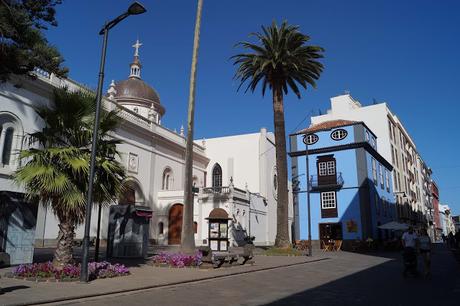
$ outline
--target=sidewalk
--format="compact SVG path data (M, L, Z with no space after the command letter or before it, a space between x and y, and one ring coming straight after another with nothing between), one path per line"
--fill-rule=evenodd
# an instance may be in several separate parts
M12 268L0 269L0 287L3 291L0 295L0 305L20 305L41 304L102 295L116 293L153 288L222 277L278 268L325 260L338 255L330 253L318 252L314 257L308 257L300 256L296 257L276 256L255 256L255 264L225 268L211 269L182 268L184 269L153 267L149 265L142 265L130 268L131 275L109 279L102 279L93 281L88 284L84 284L77 282L36 282L6 278L2 276Z

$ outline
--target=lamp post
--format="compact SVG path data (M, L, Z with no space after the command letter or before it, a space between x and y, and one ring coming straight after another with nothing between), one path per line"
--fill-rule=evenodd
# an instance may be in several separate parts
M91 218L92 202L93 184L94 180L98 133L102 95L102 91L104 76L104 72L107 44L109 30L128 16L141 14L147 11L140 3L136 1L130 5L127 11L110 21L105 23L104 27L100 30L99 35L103 35L103 41L101 58L97 91L96 96L96 107L94 125L93 129L92 144L90 164L90 172L88 185L87 200L85 219L85 223L84 236L82 250L82 259L80 279L81 282L88 282L89 278L88 271L89 245L90 224Z
M308 134L306 134L304 138L306 159L306 187L307 205L308 225L308 254L311 258L312 254L312 249L311 230L311 208L310 201L310 182L309 167L308 148L307 137L308 139Z

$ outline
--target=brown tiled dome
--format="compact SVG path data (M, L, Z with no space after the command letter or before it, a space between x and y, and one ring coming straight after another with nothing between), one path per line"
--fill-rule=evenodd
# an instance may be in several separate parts
M122 81L116 83L115 90L116 88L116 93L115 97L118 99L128 98L129 99L137 99L142 100L139 102L147 102L160 104L160 99L156 91L150 86L142 80L138 78L132 77Z
M210 213L208 218L206 219L228 219L228 214L224 209L220 208L214 208Z

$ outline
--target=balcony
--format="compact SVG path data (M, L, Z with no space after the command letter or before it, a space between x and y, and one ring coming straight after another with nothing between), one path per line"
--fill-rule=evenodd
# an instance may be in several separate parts
M309 184L310 186L310 191L312 192L316 192L336 190L340 189L343 187L344 181L342 177L342 173L338 171L335 175L323 176L314 175L310 176Z
M202 188L202 193L207 194L229 194L230 192L230 187L205 187L207 188Z

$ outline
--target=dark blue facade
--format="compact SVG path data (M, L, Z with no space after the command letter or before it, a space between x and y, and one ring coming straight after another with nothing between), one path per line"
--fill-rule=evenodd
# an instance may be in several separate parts
M364 240L368 238L378 239L387 237L388 233L377 229L379 225L395 220L396 216L394 198L392 187L391 165L378 153L376 146L376 136L361 122L344 124L332 124L333 128L322 128L323 125L314 126L301 133L290 135L291 150L292 180L296 189L294 193L294 203L296 211L296 239L308 239L307 191L306 160L306 147L308 146L309 177L312 229L312 240L329 239L352 240Z

